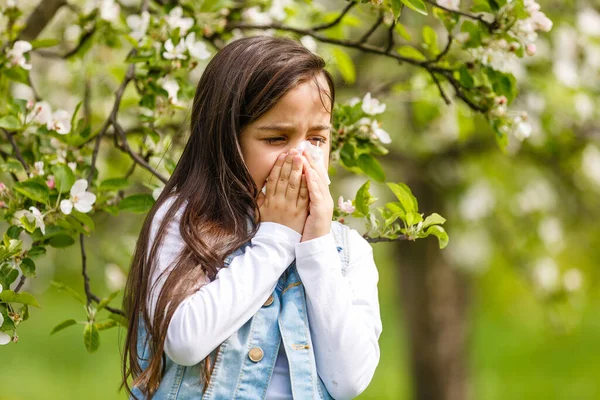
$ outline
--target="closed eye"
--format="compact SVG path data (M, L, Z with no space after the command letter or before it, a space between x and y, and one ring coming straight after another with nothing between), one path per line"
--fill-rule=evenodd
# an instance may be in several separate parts
M285 138L281 137L278 137L274 138L270 138L264 139L265 142L269 144L273 144L280 141L285 140ZM323 144L327 143L327 141L325 138L321 137L315 137L308 140L316 140L319 142Z

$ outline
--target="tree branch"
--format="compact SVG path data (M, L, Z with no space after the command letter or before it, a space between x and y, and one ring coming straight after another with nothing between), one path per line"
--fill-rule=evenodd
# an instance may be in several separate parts
M67 5L66 0L42 0L26 21L26 25L18 37L22 40L31 41L37 37L40 33L52 19L58 10L63 6Z
M17 158L22 165L26 172L28 173L30 172L29 168L22 155L20 150L17 145L12 134L3 128L2 129L10 143Z
M345 7L335 20L329 23L324 24L312 27L311 30L316 32L319 31L328 29L340 23L343 18L357 3L350 1Z

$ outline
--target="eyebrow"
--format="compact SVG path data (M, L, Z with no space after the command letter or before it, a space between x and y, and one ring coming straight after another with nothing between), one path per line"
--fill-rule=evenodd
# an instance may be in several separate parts
M256 129L261 130L274 131L283 132L292 131L292 132L296 131L295 127L290 125L280 124L271 124L267 125L261 126ZM327 125L318 125L310 127L309 130L310 131L331 130L331 125L329 124Z

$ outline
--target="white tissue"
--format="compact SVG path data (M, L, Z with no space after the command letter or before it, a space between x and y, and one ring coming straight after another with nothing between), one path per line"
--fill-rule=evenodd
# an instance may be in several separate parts
M324 161L323 155L323 151L319 147L314 145L310 141L306 141L301 142L297 148L301 153L304 149L310 154L312 158L320 167L321 171L321 175L324 176L329 186L331 182L328 175Z

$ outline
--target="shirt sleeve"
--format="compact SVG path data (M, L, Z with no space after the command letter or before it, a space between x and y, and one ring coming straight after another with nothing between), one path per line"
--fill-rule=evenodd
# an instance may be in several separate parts
M301 240L301 234L284 225L272 222L263 222L244 253L233 258L229 266L219 270L214 281L206 284L179 304L169 324L164 349L165 353L177 364L188 366L197 364L252 317L262 306L274 289L280 276L294 259L294 246ZM168 250L159 257L159 270L171 268L177 252L172 250ZM175 218L172 226L169 230L167 243L182 242ZM152 308L156 303L156 298L152 297Z
M366 389L372 379L380 358L380 351L378 340L382 331L377 286L379 275L374 261L372 247L355 229L348 231L351 260L345 277L341 272L341 263L333 233L295 245L296 261L297 270L305 288L311 336L314 348L318 372L330 394L337 399L350 399L357 396Z

